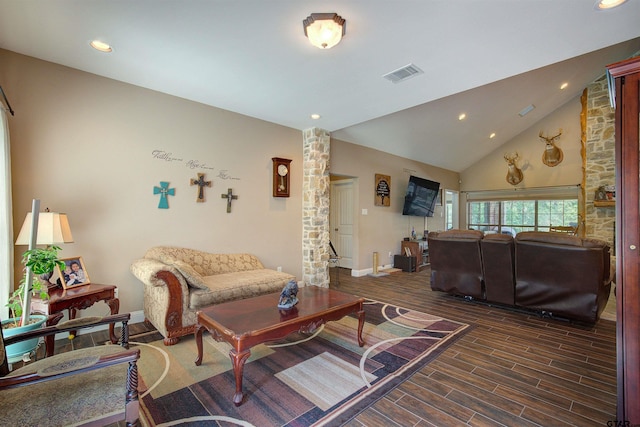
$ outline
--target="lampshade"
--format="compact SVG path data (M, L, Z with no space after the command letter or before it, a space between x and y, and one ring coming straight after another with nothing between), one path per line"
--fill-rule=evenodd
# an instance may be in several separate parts
M38 220L37 239L36 244L41 245L50 245L66 243L72 243L73 239L68 220L67 215L65 214L50 212L40 212L38 216ZM32 216L32 212L28 212L15 244L18 245L30 245L30 239Z
M304 33L308 37L310 42L315 46L322 49L328 49L338 44L346 31L346 21L341 17L335 13L313 13L303 21Z

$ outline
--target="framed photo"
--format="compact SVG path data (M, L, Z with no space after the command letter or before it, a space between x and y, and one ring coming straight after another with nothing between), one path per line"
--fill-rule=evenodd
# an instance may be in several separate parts
M75 257L73 258L60 259L66 264L63 272L58 266L56 270L63 288L66 289L72 288L78 286L86 285L90 284L89 276L83 261L82 257Z
M443 204L443 190L441 187L438 192L438 193L436 201L436 205L438 206L442 206Z

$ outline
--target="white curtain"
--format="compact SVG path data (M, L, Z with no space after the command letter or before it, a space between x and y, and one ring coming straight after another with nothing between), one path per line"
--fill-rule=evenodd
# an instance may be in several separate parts
M9 130L7 115L4 107L0 104L0 319L8 319L8 310L6 306L14 277L13 273L14 255L12 213L11 170L11 164Z

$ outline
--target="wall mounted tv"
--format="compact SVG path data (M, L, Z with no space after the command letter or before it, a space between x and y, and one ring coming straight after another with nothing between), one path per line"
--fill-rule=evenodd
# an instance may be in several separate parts
M433 217L436 200L439 192L440 183L413 176L410 176L404 202L403 211L403 215L426 217Z

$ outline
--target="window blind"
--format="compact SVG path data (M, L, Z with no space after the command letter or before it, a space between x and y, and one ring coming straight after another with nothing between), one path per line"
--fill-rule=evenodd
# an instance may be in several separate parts
M466 202L483 201L497 201L520 200L547 200L570 199L575 199L579 198L581 186L579 185L528 188L520 188L497 190L471 191L462 193L466 198Z

